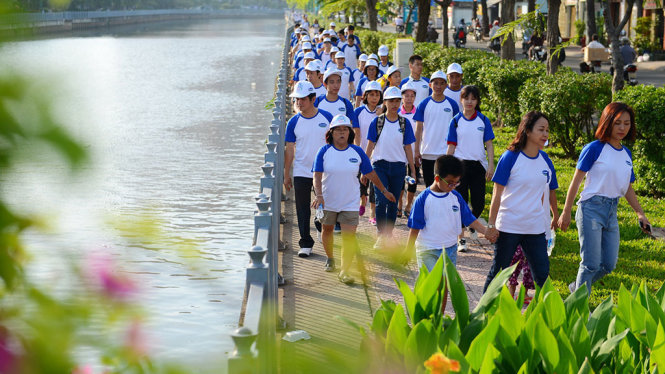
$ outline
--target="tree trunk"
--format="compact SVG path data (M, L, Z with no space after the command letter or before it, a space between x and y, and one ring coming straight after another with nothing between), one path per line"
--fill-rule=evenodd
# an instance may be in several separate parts
M504 25L515 20L515 0L502 0L501 16L501 20ZM501 47L501 58L507 60L515 60L515 42L513 39L512 34L509 34L507 38L504 38L505 42L504 41Z
M477 18L477 10L478 4L477 0L474 0L472 6L472 20Z
M586 7L587 14L586 29L587 34L586 35L586 42L587 44L592 41L591 37L597 33L595 13L595 4L594 0L586 2L587 6Z
M376 8L377 0L365 0L369 22L369 26L371 31L377 31L377 15L378 13Z
M487 1L485 0L481 0L482 18L482 31L484 35L484 36L488 36L490 28L489 27L489 21L488 10Z
M426 40L427 29L430 13L430 0L418 0L418 24L416 36L416 42L425 42Z
M605 26L609 39L612 57L612 64L614 71L612 85L612 91L613 95L624 87L623 71L624 63L620 50L619 36L621 31L629 20L635 0L626 0L625 7L625 13L619 24L615 26L610 14L611 0L606 0L606 5L603 11Z
M449 46L449 38L448 17L447 10L450 5L451 0L435 0L435 3L439 5L442 9L442 40L441 44L444 48Z
M528 13L535 11L536 0L528 0L527 3L527 12L530 12Z
M414 6L410 6L408 9L407 17L404 24L404 33L406 36L407 29L406 25L408 25L411 19L415 5Z
M638 18L643 16L643 1L641 0L640 1L636 1L636 14Z
M662 42L664 39L664 26L665 20L663 7L655 10L656 17L655 22L655 35L654 35L656 40L660 40ZM663 0L661 0L661 5L662 3Z
M547 22L547 44L549 48L548 53L548 62L547 66L548 74L553 75L555 74L560 63L560 56L553 57L554 50L559 43L559 28L558 24L560 11L561 0L548 0L548 10L549 12Z

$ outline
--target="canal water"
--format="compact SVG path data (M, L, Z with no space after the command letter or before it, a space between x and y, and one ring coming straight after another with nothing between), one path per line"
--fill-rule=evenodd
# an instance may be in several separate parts
M4 177L5 195L21 211L41 214L50 224L49 232L31 231L25 236L29 249L36 256L29 269L33 280L58 292L75 293L80 286L61 278L70 261L83 261L90 252L110 254L123 274L130 276L138 287L138 298L145 312L144 328L150 352L159 360L176 361L202 372L218 372L233 344L228 334L237 326L244 284L244 273L253 230L254 201L272 113L263 107L272 98L285 29L282 17L254 19L225 19L144 25L16 42L1 47L0 68L20 70L41 84L55 104L55 116L88 148L92 160L79 174L70 174L58 157L33 155L27 165ZM157 222L162 231L151 244L130 237L120 229L126 221ZM93 360L94 353L81 350L82 360Z

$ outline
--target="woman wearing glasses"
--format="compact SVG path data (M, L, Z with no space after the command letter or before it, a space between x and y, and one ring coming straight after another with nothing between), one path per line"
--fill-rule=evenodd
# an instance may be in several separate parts
M554 166L546 153L541 151L549 136L549 126L547 117L543 113L532 111L523 116L515 138L509 148L500 158L493 178L494 186L488 221L488 236L498 232L498 239L495 244L493 263L485 282L484 291L499 272L509 266L518 245L521 245L522 250L527 259L535 282L542 287L549 274L549 262L545 232L550 229L555 229L559 218L556 200L556 190L558 186ZM548 228L543 218L547 214L544 201L548 201L553 214L553 218Z

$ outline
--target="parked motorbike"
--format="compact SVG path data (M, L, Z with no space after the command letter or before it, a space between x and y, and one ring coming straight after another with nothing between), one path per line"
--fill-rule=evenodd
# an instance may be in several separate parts
M531 61L544 62L547 60L547 51L541 46L536 46L533 48L533 52L530 58Z
M426 36L426 41L432 43L436 43L438 38L438 33L434 27L430 26L428 26Z
M499 38L495 38L490 40L489 45L488 44L489 49L498 54L501 50L501 42Z
M600 73L601 71L601 61L596 61L586 62L584 61L580 63L580 72L583 73Z
M476 42L482 41L483 36L482 33L482 28L480 27L476 27L474 31L474 38Z
M405 29L404 26L405 25L396 25L396 32L399 33L403 33Z

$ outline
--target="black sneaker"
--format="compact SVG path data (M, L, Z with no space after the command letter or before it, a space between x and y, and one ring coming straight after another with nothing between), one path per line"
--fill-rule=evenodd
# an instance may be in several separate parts
M464 239L460 239L458 245L458 252L462 252L463 253L467 252L468 249L467 248L466 240Z
M324 269L327 272L331 272L335 271L335 263L334 258L327 258Z
M339 222L337 222L334 228L334 233L336 234L340 234L341 232L341 227Z

